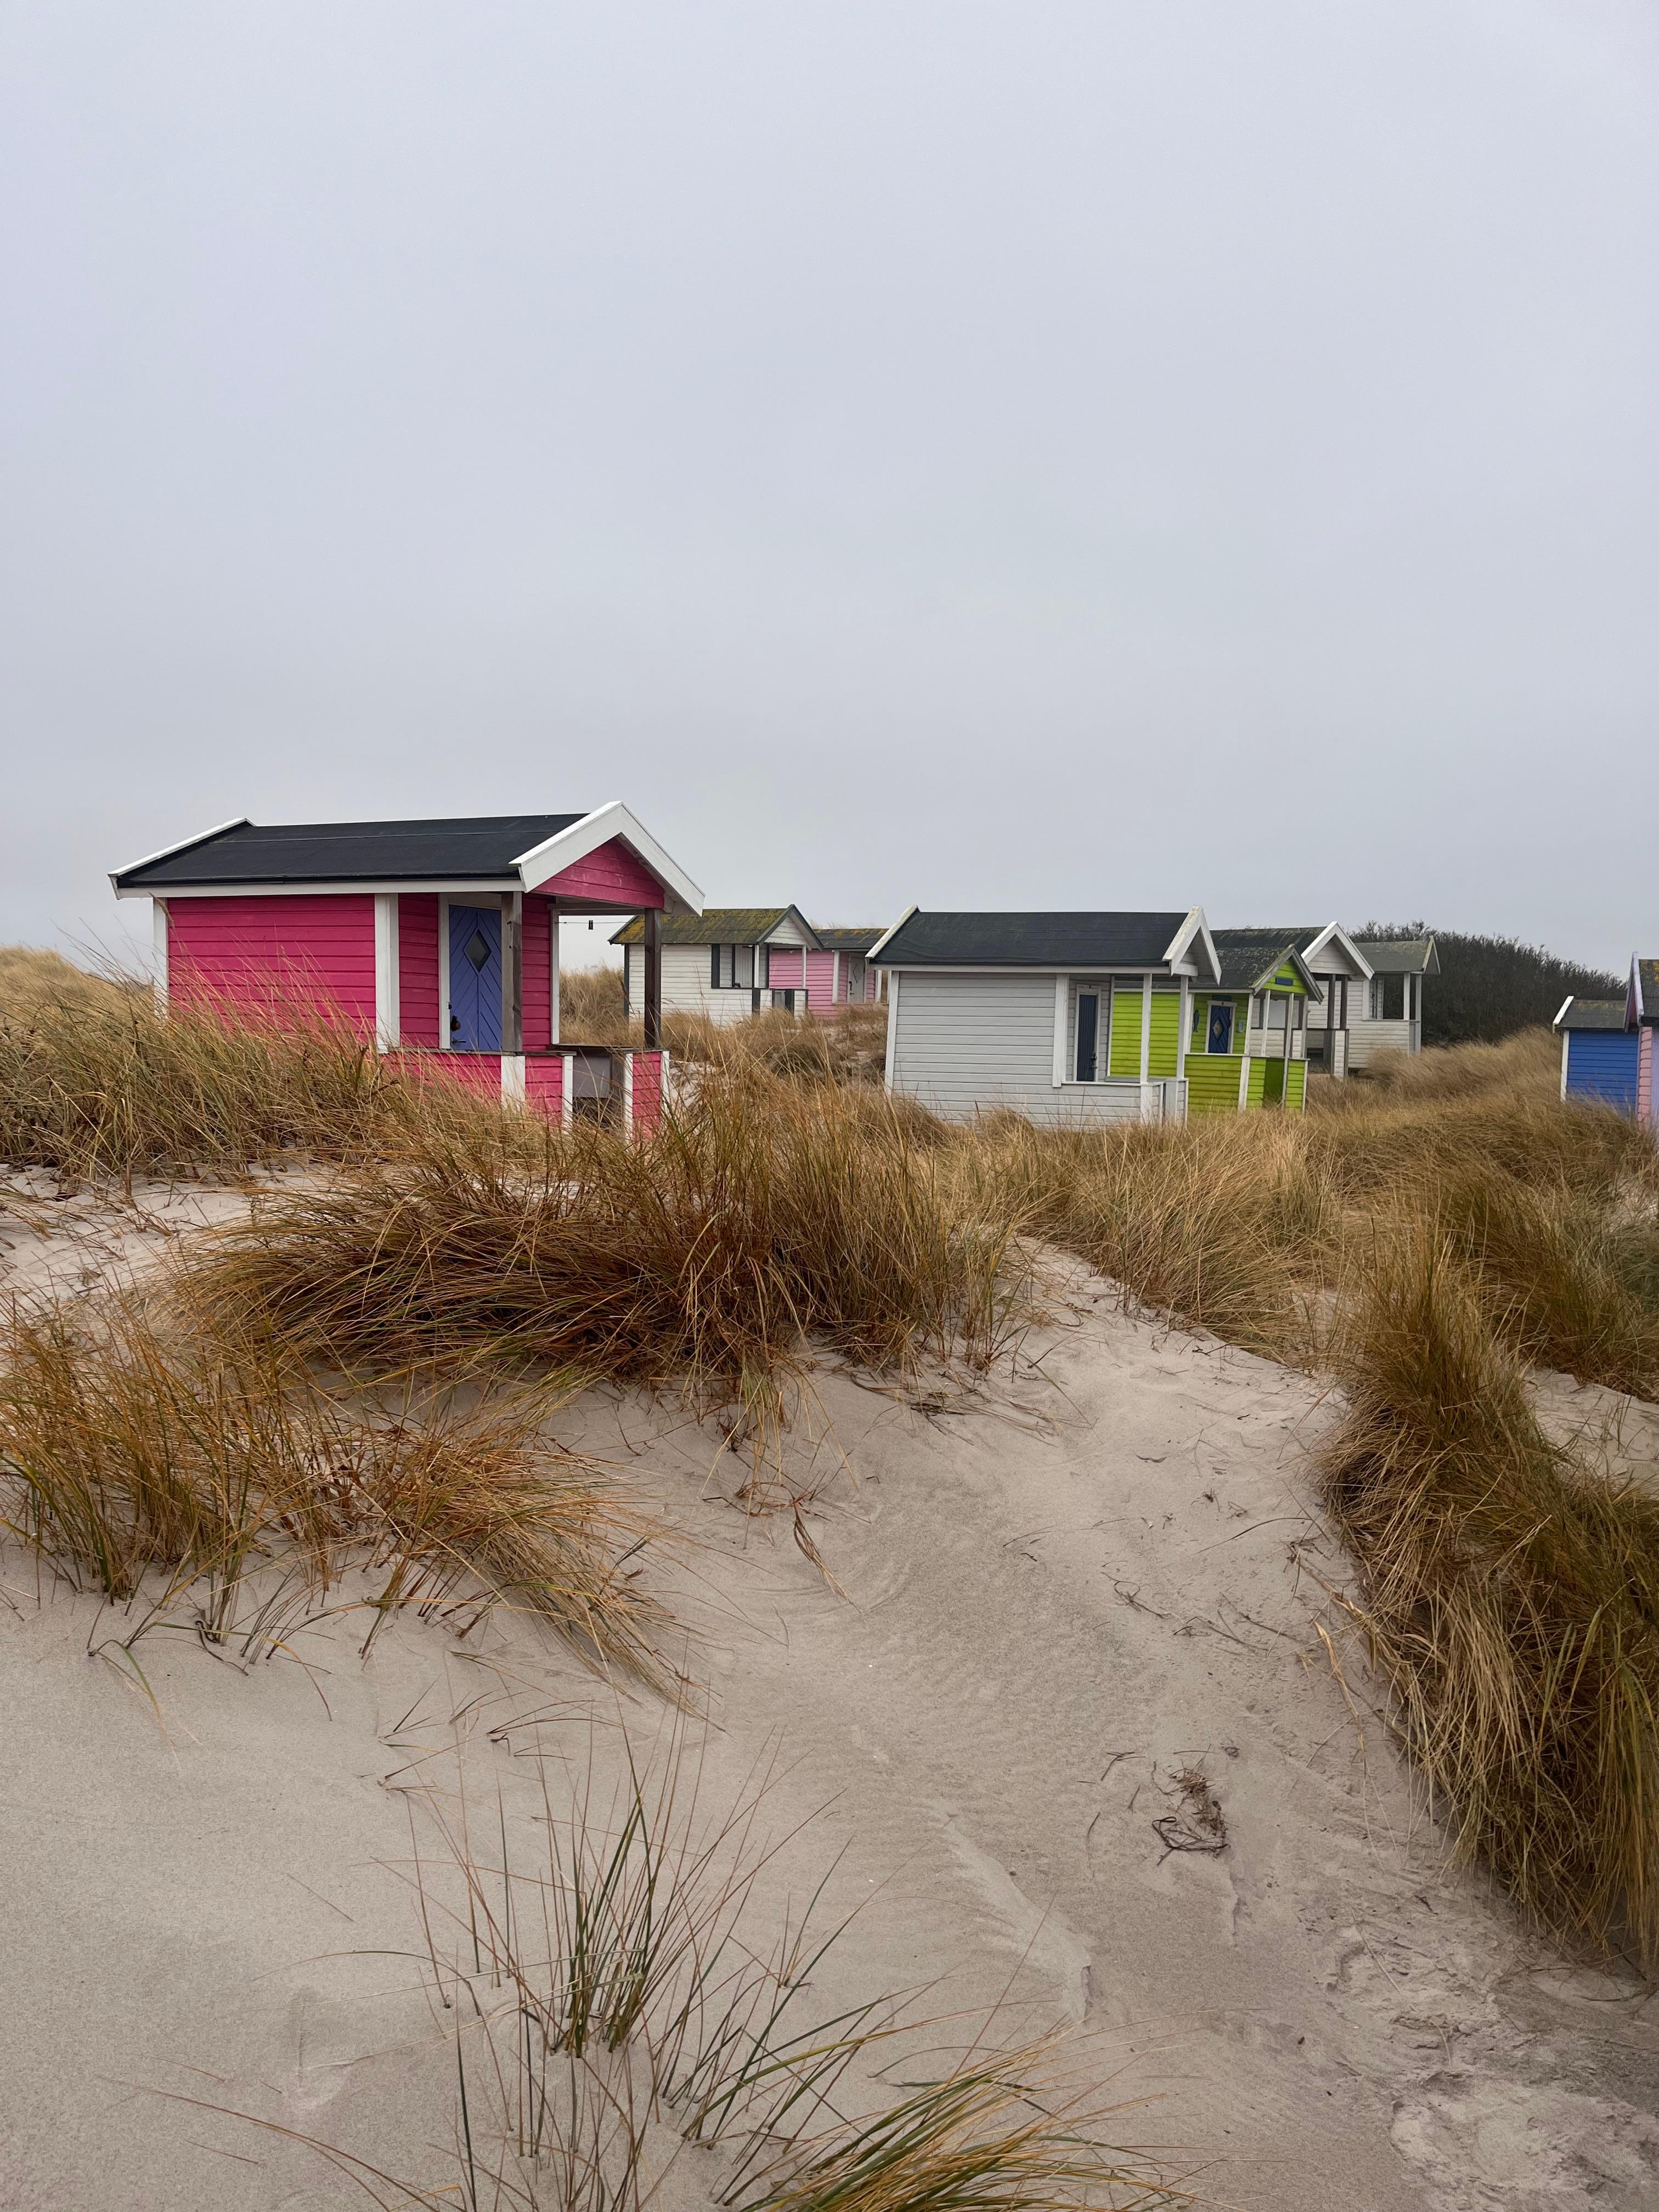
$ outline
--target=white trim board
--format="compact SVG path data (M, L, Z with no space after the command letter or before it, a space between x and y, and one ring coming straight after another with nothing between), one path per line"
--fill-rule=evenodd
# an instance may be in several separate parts
M356 895L416 895L481 893L496 896L521 888L514 877L499 877L485 879L329 880L245 884L225 882L199 885L132 888L117 890L118 898L163 896L170 898L293 896ZM635 910L618 906L612 908L593 908L593 912L613 911L620 915Z
M170 981L169 918L166 902L161 896L152 898L152 929L153 970L155 1000L158 1015L165 1018L168 1009Z
M175 896L172 886L135 887L124 890L118 885L118 878L192 848L228 831L248 823L250 817L241 817L227 821L203 832L187 837L109 872L109 879L118 896Z
M375 1020L376 1050L383 1054L398 1049L400 1042L399 915L396 894L376 894L374 898Z
M1162 965L1174 973L1179 966L1186 966L1184 957L1194 942L1201 944L1215 982L1220 984L1221 963L1201 906L1189 909L1181 929L1166 950ZM1188 972L1197 973L1195 967Z
M514 859L524 890L535 892L541 885L613 839L623 842L649 870L670 896L670 910L700 915L704 902L702 890L642 827L621 801L610 801L572 825Z

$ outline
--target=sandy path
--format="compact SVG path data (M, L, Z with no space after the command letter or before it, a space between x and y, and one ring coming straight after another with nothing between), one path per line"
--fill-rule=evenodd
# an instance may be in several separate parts
M935 1978L963 2006L1012 1989L1041 2013L1085 2022L1146 2106L1125 2118L1126 2138L1173 2146L1215 2201L1254 2211L1659 2206L1659 2026L1631 1983L1567 1968L1526 1941L1475 1882L1449 1877L1351 1667L1366 1745L1314 1629L1321 1575L1342 1577L1310 1499L1306 1452L1329 1413L1304 1378L1089 1302L975 1406L927 1417L837 1372L819 1378L835 1448L795 1438L791 1473L826 1485L811 1526L847 1597L831 1592L778 1520L748 1521L719 1497L742 1473L716 1433L663 1407L592 1395L568 1416L568 1437L614 1463L700 1546L677 1576L694 1671L713 1688L704 1789L713 1801L782 1744L769 1814L780 1833L819 1815L780 1858L774 1887L800 1893L844 1844L830 1905L870 1899L822 1976L823 2006ZM352 2147L415 2179L441 2176L453 2075L444 2028L422 1992L410 1888L410 1805L466 1776L475 1806L501 1792L517 1836L532 1834L534 1748L585 1766L594 1714L599 1765L615 1769L614 1702L545 1640L499 1620L465 1656L436 1630L402 1622L360 1663L351 1621L324 1625L304 1644L314 1676L279 1662L243 1677L181 1638L138 1645L166 1732L128 1680L84 1655L96 1607L65 1595L42 1607L14 1559L0 1614L0 1708L7 1717L0 1835L10 1910L0 1971L0 2205L35 2208L324 2206L362 2200L297 2151L112 2082L185 2089ZM1224 1852L1168 1852L1153 1823L1177 1808L1175 1774L1203 1771L1225 1814ZM661 1716L641 1700L628 1726L647 1739Z

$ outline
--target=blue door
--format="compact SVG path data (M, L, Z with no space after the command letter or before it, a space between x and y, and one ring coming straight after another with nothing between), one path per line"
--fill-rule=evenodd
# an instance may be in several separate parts
M1212 1001L1209 1011L1206 1049L1209 1054L1225 1055L1231 1053L1234 1008L1230 1001Z
M499 908L480 908L451 903L449 909L449 961L450 1043L452 1049L495 1052L501 1049L501 915Z

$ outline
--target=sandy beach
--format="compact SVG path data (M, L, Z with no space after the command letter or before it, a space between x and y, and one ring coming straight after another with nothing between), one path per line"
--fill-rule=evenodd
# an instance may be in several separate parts
M814 1565L787 1514L744 1510L748 1459L673 1403L594 1391L562 1416L562 1440L604 1462L684 1540L649 1571L685 1629L677 1657L699 1692L692 1714L600 1681L541 1630L499 1612L465 1639L407 1614L390 1621L362 1658L363 1615L343 1608L246 1670L163 1627L119 1650L136 1622L5 1559L0 1661L7 1742L0 1828L12 1905L3 1957L3 2205L46 2212L335 2206L366 2199L297 2137L325 2141L414 2185L453 2181L454 2023L435 1996L419 1881L443 1894L444 1832L496 1822L515 1856L538 1850L544 1786L561 1805L677 1740L704 1804L723 1805L768 1772L762 1823L782 1844L756 1893L777 1920L828 1877L824 1912L859 1911L813 1981L824 2015L883 1992L927 1989L927 2009L1073 2023L1125 2110L1116 2140L1154 2147L1208 2202L1261 2212L1329 2204L1383 2212L1659 2203L1659 2025L1636 1978L1571 1965L1528 1937L1477 1877L1456 1874L1372 1706L1376 1693L1332 1597L1348 1571L1317 1510L1309 1454L1335 1409L1305 1376L1118 1310L1109 1285L1073 1276L1053 1316L982 1389L910 1392L827 1365L785 1454ZM246 1201L235 1193L142 1193L137 1217L76 1200L40 1235L8 1224L12 1287L106 1279ZM706 2203L715 2153L680 2159L658 2202Z

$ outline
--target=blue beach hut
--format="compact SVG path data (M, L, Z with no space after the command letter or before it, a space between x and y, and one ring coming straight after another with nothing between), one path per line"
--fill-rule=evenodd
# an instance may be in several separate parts
M1595 1000L1569 996L1552 1024L1562 1040L1561 1097L1598 1102L1633 1115L1638 1109L1638 1031L1627 1025L1627 1003L1622 1000Z

